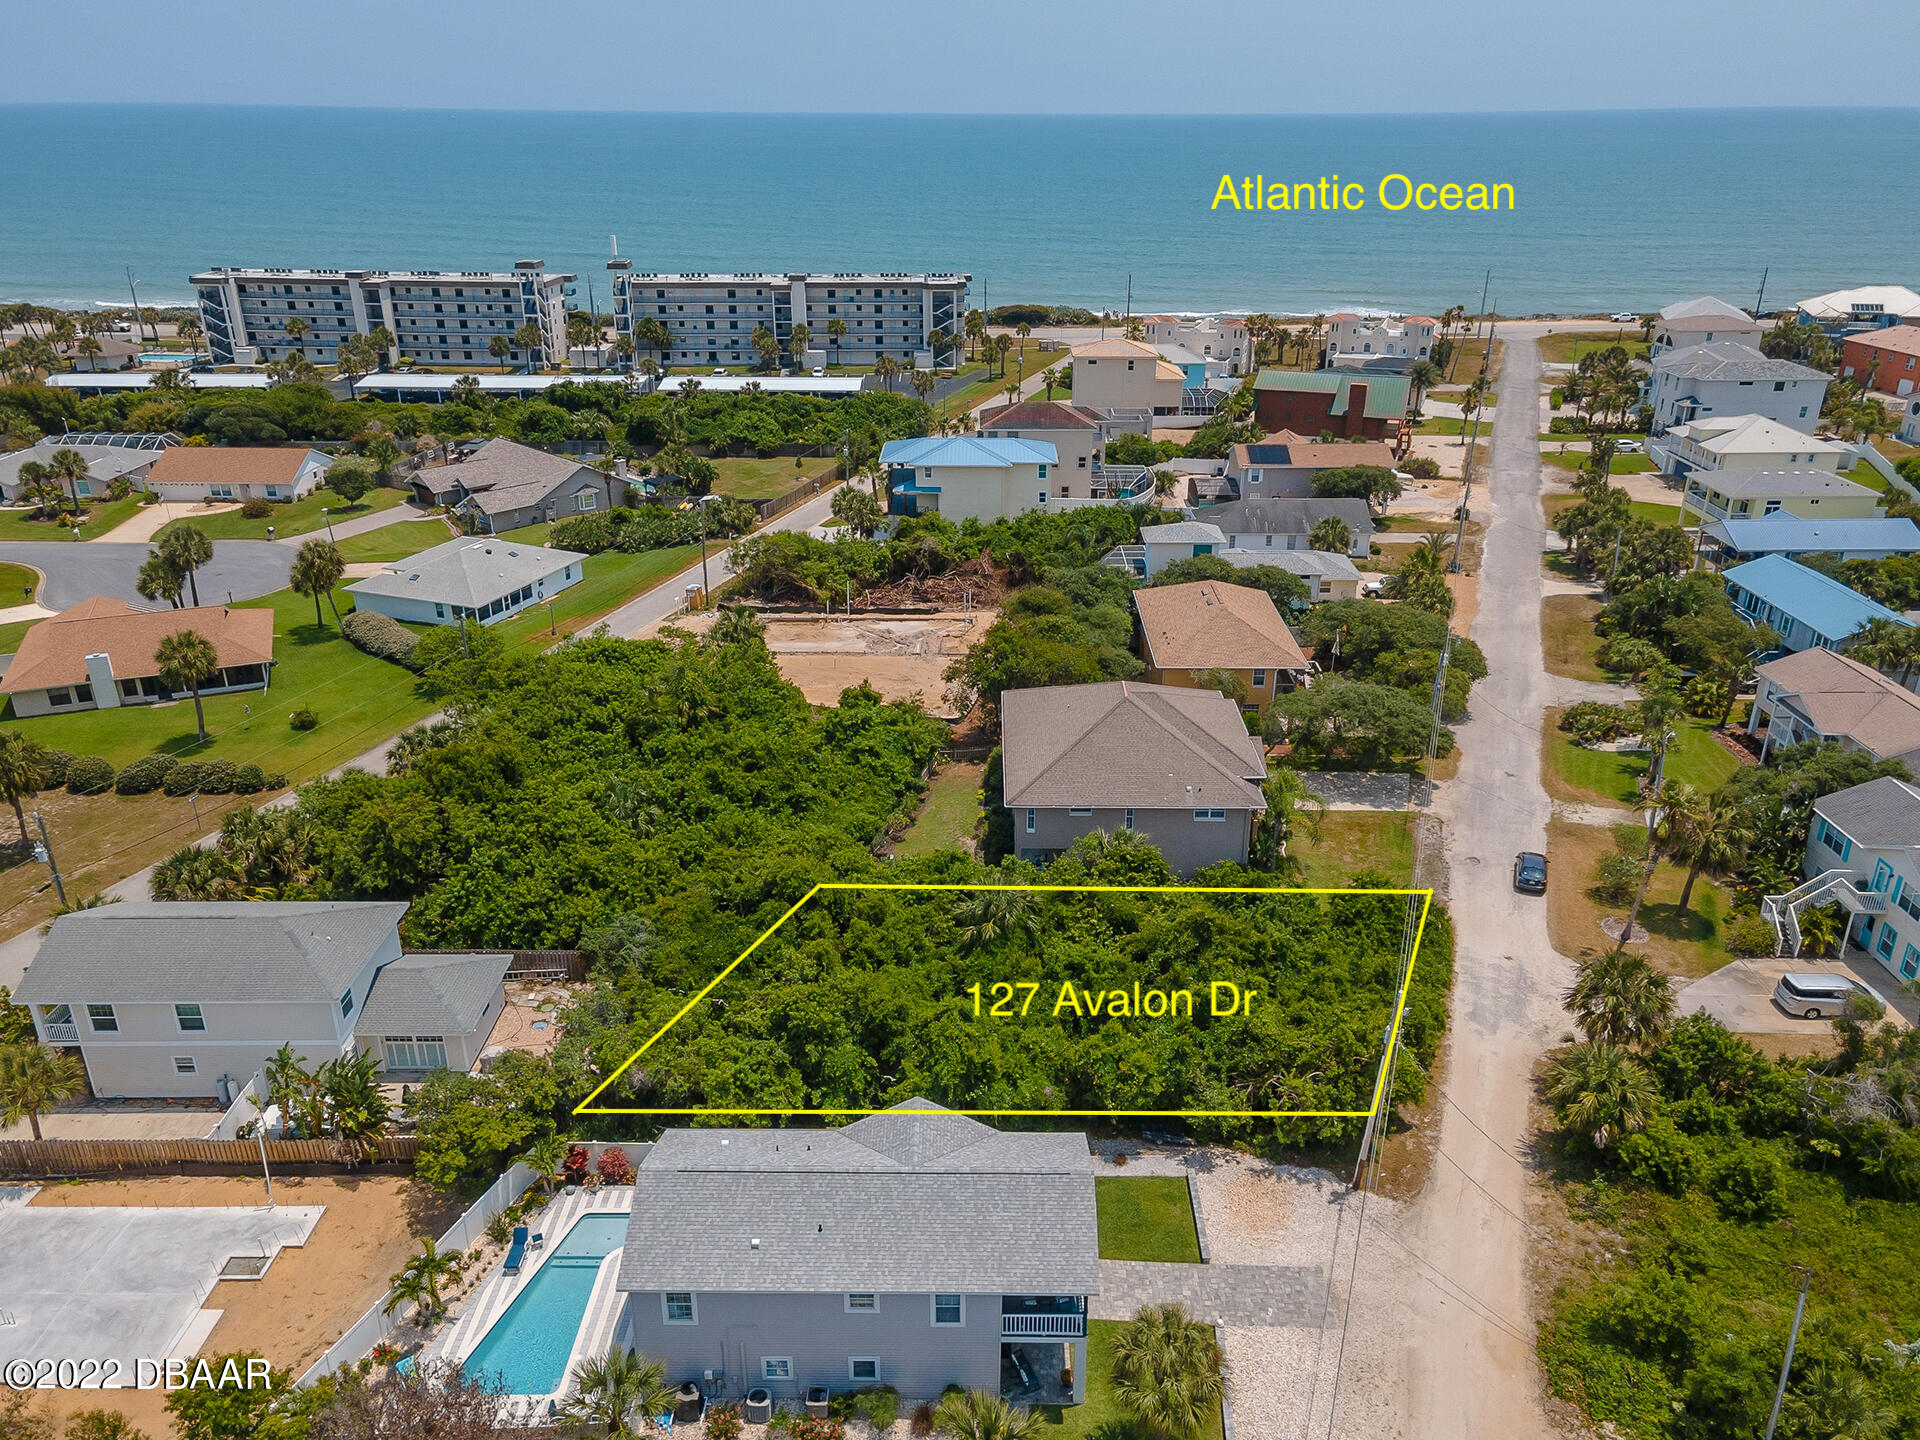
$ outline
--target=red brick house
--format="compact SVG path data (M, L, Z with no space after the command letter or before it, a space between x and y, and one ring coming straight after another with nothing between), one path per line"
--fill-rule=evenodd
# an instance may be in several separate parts
M1263 369L1255 381L1255 419L1265 432L1288 430L1310 439L1328 431L1338 439L1386 440L1401 454L1406 438L1403 423L1408 404L1409 381L1403 376L1371 372L1340 371L1296 372Z

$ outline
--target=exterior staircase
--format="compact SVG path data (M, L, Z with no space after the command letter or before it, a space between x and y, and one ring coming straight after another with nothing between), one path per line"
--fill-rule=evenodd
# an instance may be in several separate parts
M1810 905L1836 901L1851 914L1883 914L1888 906L1884 894L1861 888L1863 881L1850 870L1835 869L1822 872L1786 893L1762 897L1761 914L1774 925L1779 944L1778 955L1797 958L1804 939L1799 923L1799 914Z

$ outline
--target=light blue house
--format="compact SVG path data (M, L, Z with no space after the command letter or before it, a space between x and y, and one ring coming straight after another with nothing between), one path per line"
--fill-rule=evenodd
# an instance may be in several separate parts
M1723 565L1773 553L1792 558L1805 554L1830 553L1841 559L1882 559L1897 555L1920 553L1920 528L1909 518L1810 519L1782 512L1769 517L1719 520L1700 526L1702 548Z
M1727 569L1723 575L1732 604L1749 622L1771 626L1783 639L1775 654L1794 652L1816 647L1842 650L1859 629L1875 618L1906 626L1912 622L1834 579L1775 553Z
M1057 499L1059 459L1054 444L1010 437L932 436L886 441L880 458L888 473L891 514L902 516L941 514L958 524L970 518L985 522L1049 506L1050 497Z

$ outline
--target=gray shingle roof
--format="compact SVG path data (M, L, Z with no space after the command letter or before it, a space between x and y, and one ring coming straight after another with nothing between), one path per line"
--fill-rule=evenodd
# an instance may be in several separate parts
M1755 348L1737 341L1716 341L1672 350L1651 361L1651 368L1656 372L1676 375L1685 378L1714 380L1763 379L1829 382L1833 377L1791 361L1768 358Z
M468 954L408 954L380 968L355 1024L356 1034L373 1036L411 1034L469 1035L478 1028L513 958L508 954L472 953Z
M347 586L349 592L399 597L478 609L525 586L534 585L587 558L584 554L489 536L459 537L388 565L384 571Z
M1345 554L1316 550L1262 549L1227 549L1214 552L1217 557L1239 568L1270 566L1303 576L1323 576L1333 580L1360 579L1360 571Z
M1814 808L1858 844L1875 849L1920 848L1920 788L1891 777L1882 777L1819 798Z
M482 445L470 458L453 467L427 472L423 476L437 491L456 481L470 492L472 504L491 515L532 506L583 471L599 475L576 460L550 454L504 438L495 438Z
M1248 734L1237 704L1215 691L1120 681L1008 691L1002 697L1004 802L1009 806L1264 809L1265 756L1258 739Z
M1142 542L1147 544L1164 543L1188 544L1193 543L1225 545L1225 535L1217 526L1199 521L1183 521L1166 524L1143 527L1141 533Z
M1100 1288L1092 1162L1082 1133L1001 1132L964 1116L886 1113L836 1130L670 1129L662 1135L640 1167L618 1283L621 1290L820 1294L834 1291L1091 1294ZM937 1109L916 1098L897 1109Z
M338 901L334 902L128 902L67 914L56 920L15 994L20 1002L170 1003L189 1000L247 1003L335 1002L390 938L408 907L407 902Z
M1356 538L1373 535L1374 528L1371 513L1365 500L1342 498L1254 498L1214 505L1191 507L1186 512L1189 519L1214 525L1227 534L1310 534L1316 521L1331 515L1345 521Z

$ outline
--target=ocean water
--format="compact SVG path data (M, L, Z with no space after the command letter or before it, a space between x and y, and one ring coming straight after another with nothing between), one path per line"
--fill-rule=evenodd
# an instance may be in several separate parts
M1137 311L1239 309L1302 314L1345 307L1478 308L1484 275L1502 313L1650 307L1708 292L1751 306L1766 270L1769 306L1848 284L1920 282L1920 110L1765 110L1438 116L1208 118L673 115L77 105L0 108L0 298L71 304L126 298L126 266L140 278L143 303L187 300L189 272L218 264L391 268L504 268L525 257L580 274L578 303L603 299L611 236L639 270L959 270L974 274L973 304L1027 301L1122 307ZM1223 175L1366 184L1361 210L1244 213L1210 208ZM1512 184L1516 208L1496 213L1387 212L1375 187L1394 172L1419 180Z

